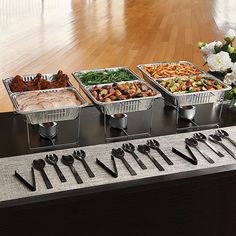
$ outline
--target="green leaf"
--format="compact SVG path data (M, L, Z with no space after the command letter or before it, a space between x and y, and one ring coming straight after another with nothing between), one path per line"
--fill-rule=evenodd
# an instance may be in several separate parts
M226 43L221 47L221 51L223 51L227 52L228 48L229 47L227 46L231 44L227 42L228 43Z
M232 90L235 95L236 93L236 87L232 87L234 88Z
M233 99L234 95L233 90L230 90L230 91L226 93L225 97L228 101L229 100Z
M224 46L218 46L220 47L216 46L214 48L216 54L220 52L221 50L222 52L222 47Z
M233 53L228 55L230 56L232 62L236 62L236 53Z
M229 108L232 108L236 102L236 98L233 98L230 103Z

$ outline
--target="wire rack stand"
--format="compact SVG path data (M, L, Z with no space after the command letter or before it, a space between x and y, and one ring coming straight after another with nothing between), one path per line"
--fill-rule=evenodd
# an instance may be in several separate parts
M41 137L39 133L39 124L31 124L29 120L26 115L25 119L27 132L27 139L28 145L30 150L34 151L39 150L43 150L56 149L70 147L75 147L79 146L79 140L80 120L80 116L73 120L63 121L56 122L56 136L52 137ZM68 126L69 128L71 130L68 130ZM66 129L63 127L67 127Z
M138 70L140 70L142 74L143 78L156 88L162 95L165 100L165 104L172 107L176 112L176 126L177 132L181 132L201 129L205 128L218 127L223 107L224 94L232 88L223 82L223 77L219 77L214 73L206 72L200 69L189 61L179 61L177 62L160 62L148 64L142 64L137 66ZM191 66L199 71L199 76L208 77L222 85L223 85L223 88L219 90L210 90L202 91L191 93L186 93L182 94L178 93L173 93L161 85L160 82L167 79L172 79L172 77L165 77L157 79L153 78L144 68L146 66L158 66L169 65L172 64L179 64L177 65L185 64ZM190 126L186 127L181 127L179 124L181 119L179 115L180 113L180 108L184 106L195 106L196 110L196 116L198 115L201 105L209 106L211 104L208 111L210 115L214 114L219 119L210 119L210 124L201 124L194 119L190 119L189 122ZM187 75L190 76L195 76L193 75Z
M181 106L177 103L179 102L175 103L169 101L165 99L165 105L168 106L172 107L176 112L176 133L195 131L199 130L215 128L219 128L219 125L221 118L223 108L224 94L222 94L215 102L211 103L206 102L190 103L186 103L185 106L195 106L196 112L193 119L183 119L180 115L180 108ZM202 112L206 112L207 111L206 117L207 116L209 116L209 120L208 118L209 123L201 122L201 120L197 118L202 116Z
M153 110L152 105L148 110L142 111L138 111L134 112L126 113L127 123L127 127L119 128L115 128L111 126L111 121L110 123L111 116L104 113L103 114L104 137L107 143L111 142L141 138L150 137L151 135L152 126L153 120ZM139 120L135 119L136 118L139 112L140 115L137 117L141 117L140 118Z
M13 92L11 89L10 84L13 78L14 77L10 77L3 80L4 85L8 93L13 105L16 114L20 114L24 116L25 124L26 122L27 137L28 145L30 150L34 150L38 149L40 150L54 148L54 149L58 148L74 146L78 146L79 140L80 118L80 113L83 107L87 106L87 102L81 95L72 85L68 80L67 87L63 88L49 89L32 91L18 92ZM49 108L40 110L30 111L25 111L21 110L17 100L20 96L31 95L35 94L39 95L46 94L49 96L53 94L61 93L62 92L68 92L73 93L77 100L81 101L81 104L77 106L73 106L57 108ZM55 123L54 132L57 134L49 137L47 135L42 138L42 133L40 133L40 125L46 123ZM42 74L42 77L46 80L50 82L55 79L55 74ZM36 74L29 75L25 75L22 77L23 81L28 82L32 81L36 76ZM66 128L69 129L66 133L62 133L63 127L64 126L68 127L67 122L72 122L71 128ZM48 133L47 128L44 132Z

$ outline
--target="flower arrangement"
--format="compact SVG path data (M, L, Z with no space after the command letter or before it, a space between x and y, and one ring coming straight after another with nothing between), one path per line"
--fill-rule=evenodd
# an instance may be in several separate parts
M235 40L236 36L236 32L232 29L230 29L226 34L224 38L225 42L223 43L220 41L214 41L209 43L201 42L198 43L198 46L203 54L203 59L204 57L205 62L208 66L210 71L215 73L222 74L223 76L223 81L227 84L231 85L232 86L232 90L231 91L227 93L226 98L227 100L231 100L230 105L230 107L233 107L236 102L236 48L233 47L233 41Z

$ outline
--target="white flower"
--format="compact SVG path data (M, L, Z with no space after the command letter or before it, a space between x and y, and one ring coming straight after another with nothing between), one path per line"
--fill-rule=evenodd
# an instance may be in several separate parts
M223 82L229 85L230 85L234 82L236 81L236 74L232 73L227 73L225 77Z
M233 84L231 83L236 83L236 63L232 63L231 67L232 73L227 73L224 79L224 82L229 85Z
M221 41L214 41L216 42L215 46L217 47L221 47L223 45Z
M236 33L235 30L231 29L229 29L225 35L225 40L228 41L232 42L235 38L236 37Z
M206 63L207 61L207 56L205 55L203 55L203 58Z
M220 41L214 41L210 43L205 45L205 46L201 48L201 50L203 53L203 54L207 56L215 53L215 47L219 47L223 45L222 44Z
M226 70L231 68L232 66L231 58L230 58L228 53L226 52L222 51L216 54L212 54L207 57L207 63L210 70L211 71L225 72Z
M234 73L236 76L236 63L232 63L231 69L233 74Z

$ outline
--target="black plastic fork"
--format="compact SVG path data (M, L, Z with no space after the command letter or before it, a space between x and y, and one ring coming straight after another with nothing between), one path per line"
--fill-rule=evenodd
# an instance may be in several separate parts
M145 165L137 155L134 151L135 151L135 146L131 143L126 143L122 145L123 150L131 154L142 169L147 169L147 167Z
M147 140L147 146L151 148L156 150L167 163L169 165L173 165L173 163L163 152L160 148L160 145L158 141L154 139L152 140Z
M85 159L86 155L85 151L83 150L78 150L73 152L73 157L78 160L81 161L84 167L90 178L96 177L95 176L95 175L90 168Z
M65 177L61 171L57 164L58 160L58 158L56 154L48 154L45 159L48 164L53 165L58 176L61 182L67 182L66 178Z

